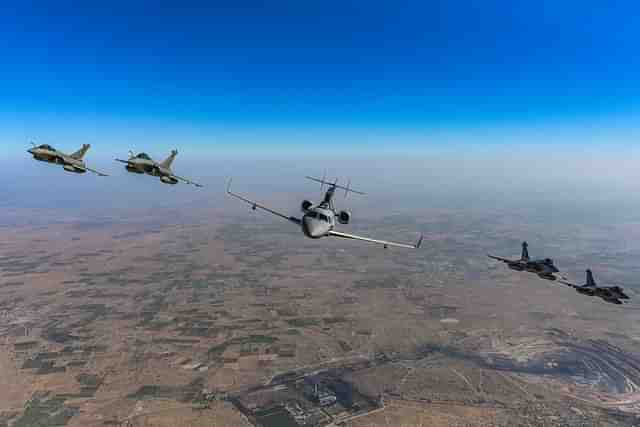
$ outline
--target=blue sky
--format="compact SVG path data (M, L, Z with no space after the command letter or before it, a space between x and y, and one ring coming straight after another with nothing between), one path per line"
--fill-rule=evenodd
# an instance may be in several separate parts
M383 148L392 142L396 147L443 146L451 143L475 145L489 143L487 136L500 136L499 144L544 144L554 132L564 136L566 146L585 140L585 124L597 123L596 137L587 138L594 145L631 143L623 135L636 132L640 107L639 3L630 1L469 1L361 1L112 2L79 6L70 2L22 2L0 7L0 144L8 150L24 147L27 138L72 146L79 145L82 138L120 150L157 141L158 151L177 145L191 147L250 146L268 151L310 140L317 143Z

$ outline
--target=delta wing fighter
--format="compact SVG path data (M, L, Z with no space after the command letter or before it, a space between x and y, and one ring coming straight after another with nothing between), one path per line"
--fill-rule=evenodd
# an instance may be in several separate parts
M345 187L337 184L337 180L328 183L324 178L305 177L305 178L321 183L321 192L325 185L329 186L322 201L317 204L305 199L301 204L302 218L291 216L281 213L231 191L231 182L230 180L227 189L228 194L249 204L254 211L259 208L289 221L301 227L301 230L306 237L316 239L332 236L346 239L359 240L379 244L385 248L392 246L414 249L419 248L423 239L421 235L416 244L399 243L360 236L336 231L336 223L347 224L351 221L351 214L345 210L337 211L332 200L336 189L341 189L345 191L345 198L349 193L364 194L364 193L351 189L349 184Z
M34 146L26 151L34 156L32 157L36 160L59 165L62 165L65 171L81 174L89 171L101 176L108 176L108 175L88 167L83 159L84 156L90 147L90 144L83 144L79 150L71 154L67 154L60 151L47 144L38 145L32 144Z
M558 278L554 275L560 271L555 266L552 259L548 258L536 260L531 260L529 256L527 242L522 242L522 251L520 259L507 259L491 255L487 255L491 258L506 263L509 268L516 271L524 271L536 274L541 278L554 281Z
M158 177L162 183L167 184L174 185L181 181L187 184L192 184L199 188L203 186L189 179L174 174L171 168L173 162L178 153L177 150L172 150L169 156L161 162L156 162L147 154L143 152L136 154L129 150L129 157L127 160L115 159L117 161L126 164L125 168L129 173L145 174Z
M609 303L616 304L622 304L622 300L629 300L629 297L624 292L622 288L618 286L598 286L595 281L591 269L586 269L586 284L582 285L577 285L564 281L559 281L562 283L575 289L578 293L585 295L598 297Z

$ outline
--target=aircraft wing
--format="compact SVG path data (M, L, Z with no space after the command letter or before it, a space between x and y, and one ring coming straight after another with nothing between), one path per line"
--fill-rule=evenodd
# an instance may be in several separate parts
M516 260L512 260L495 256L488 254L487 256L490 258L507 263L514 263L518 261Z
M295 217L286 215L269 208L256 202L246 198L242 196L231 191L231 181L230 179L227 189L227 193L232 196L241 200L251 205L253 210L258 208L297 224L299 225L301 224L301 220Z
M580 286L574 284L564 280L558 280L558 284L559 283L563 284L572 288L579 288Z
M84 166L84 170L85 169L96 174L100 176L108 176L108 174L103 173L93 169L86 166Z
M421 236L416 244L411 244L399 243L369 238L350 234L334 231L333 230L328 233L331 237L332 236L348 239L360 240L384 245L385 247L390 246L400 247L412 249L416 249L420 247L423 239L422 234Z
M186 183L187 184L192 184L197 187L203 187L203 185L197 183L192 181L189 179L182 177L178 176L174 174L172 177L182 181Z

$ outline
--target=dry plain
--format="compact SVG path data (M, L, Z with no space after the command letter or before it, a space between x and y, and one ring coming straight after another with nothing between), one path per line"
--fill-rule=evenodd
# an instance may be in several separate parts
M339 377L378 408L342 416L327 409L323 419L349 426L505 425L638 425L640 410L640 311L636 301L622 308L584 297L556 284L508 270L486 258L486 252L516 256L523 235L530 241L532 252L550 252L571 278L582 280L581 264L598 261L598 274L628 286L634 299L633 275L638 272L632 261L640 251L631 237L640 233L638 224L623 223L612 226L554 224L553 239L542 237L543 220L524 226L514 215L434 209L379 218L363 216L349 230L385 238L414 239L416 230L426 234L422 251L387 250L352 242L305 239L295 228L274 219L236 209L209 208L178 216L167 210L121 211L90 220L74 212L11 212L0 229L0 367L4 385L0 389L0 425L17 426L65 425L74 426L134 425L139 426L243 426L256 422L237 402L282 388L295 389L295 381L281 380L283 375L301 376L317 373Z

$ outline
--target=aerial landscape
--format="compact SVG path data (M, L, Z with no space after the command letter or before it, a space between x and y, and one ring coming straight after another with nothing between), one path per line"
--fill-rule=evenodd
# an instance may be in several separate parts
M490 2L198 2L114 2L104 4L18 4L0 14L4 63L0 73L0 386L0 427L99 426L142 427L383 427L640 426L640 121L637 4L605 6L590 2Z
M603 425L635 425L640 404L639 310L626 305L624 309L576 297L568 288L525 276L513 275L483 258L483 248L505 251L517 244L520 226L507 216L465 214L463 210L421 212L410 223L425 233L425 247L418 251L362 246L356 242L328 241L321 246L289 229L286 222L239 209L207 208L174 222L167 211L130 210L131 222L106 216L99 221L84 220L82 212L57 213L60 222L43 226L42 220L8 219L2 225L1 291L2 305L2 376L11 380L2 390L2 418L9 425L53 425L62 420L68 425L346 425L432 425L576 425L595 418ZM577 234L587 247L557 260L563 265L593 256L593 247L606 247L634 229L631 223L589 231L568 226L564 233L554 234L557 254L571 253ZM388 235L411 235L403 214L359 220L361 232L384 228ZM640 243L611 258L609 276L615 276L618 268L632 272ZM529 227L528 235L537 235L536 226Z

